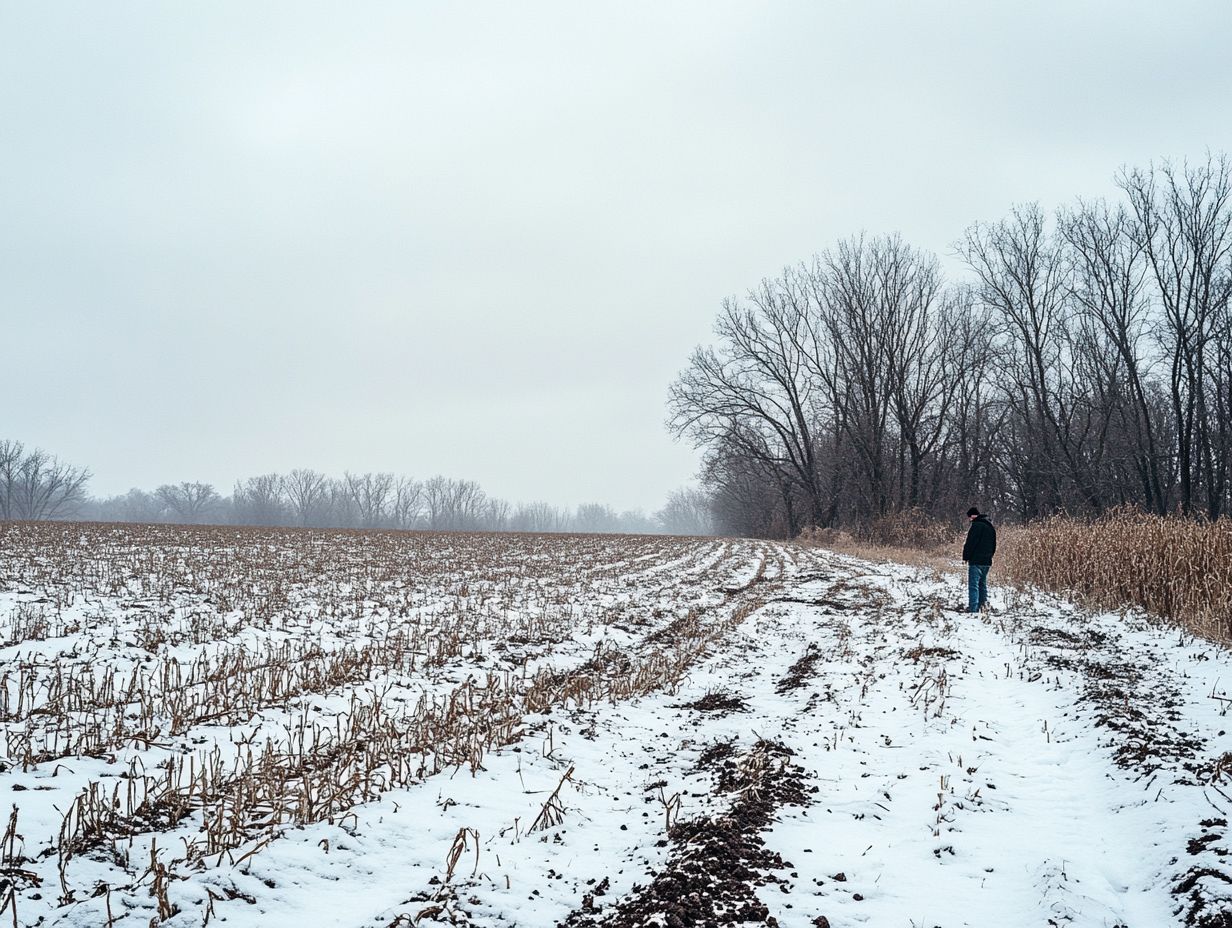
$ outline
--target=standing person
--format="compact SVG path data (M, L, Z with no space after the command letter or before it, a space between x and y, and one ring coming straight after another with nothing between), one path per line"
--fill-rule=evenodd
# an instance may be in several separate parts
M987 578L996 549L996 531L989 519L973 506L967 512L970 526L963 548L962 556L968 567L969 612L974 613L981 611L987 605L988 597Z

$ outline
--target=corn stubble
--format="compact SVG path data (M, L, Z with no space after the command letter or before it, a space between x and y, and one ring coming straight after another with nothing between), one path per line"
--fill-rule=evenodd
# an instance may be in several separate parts
M348 819L348 809L447 769L478 771L488 753L523 738L527 716L676 688L693 663L762 602L751 589L765 577L771 553L746 584L727 584L734 546L722 542L636 537L446 534L47 523L0 524L0 587L16 604L0 615L0 646L74 635L82 647L27 653L0 669L0 753L23 770L46 769L72 757L107 760L113 774L89 782L65 808L56 844L62 905L92 892L72 880L71 860L93 851L117 862L151 895L160 920L175 915L166 889L184 868L243 861L287 827ZM542 659L553 646L603 625L652 631L635 650L600 645L582 663L559 668ZM25 872L16 839L17 807L0 842L0 867L14 877ZM569 770L531 828L550 828L566 813L562 793ZM449 863L450 874L476 836L460 833ZM719 608L698 605L699 592L720 590L726 598ZM184 824L173 843L151 838Z

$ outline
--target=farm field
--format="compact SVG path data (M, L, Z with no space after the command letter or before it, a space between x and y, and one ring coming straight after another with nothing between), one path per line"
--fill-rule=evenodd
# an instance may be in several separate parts
M1226 863L1232 768L1228 652L1137 615L1090 614L1048 595L994 592L994 613L976 617L953 610L964 596L957 577L774 542L646 536L447 534L9 522L0 534L0 925L398 928L413 925L605 926L755 924L790 926L1150 926L1232 924L1232 870Z

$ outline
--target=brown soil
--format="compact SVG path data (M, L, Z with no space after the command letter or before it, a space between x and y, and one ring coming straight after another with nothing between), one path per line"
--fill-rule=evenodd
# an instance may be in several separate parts
M777 926L778 922L757 895L758 887L771 885L785 887L787 882L774 871L790 870L791 863L767 848L760 834L770 825L779 806L807 804L803 770L789 761L792 751L774 742L761 740L738 758L730 743L720 742L703 753L703 759L716 777L718 790L736 795L727 814L698 818L675 826L669 835L673 850L665 867L647 887L635 887L632 893L603 911L592 898L558 927L601 926L605 928L684 928L690 926L752 925Z

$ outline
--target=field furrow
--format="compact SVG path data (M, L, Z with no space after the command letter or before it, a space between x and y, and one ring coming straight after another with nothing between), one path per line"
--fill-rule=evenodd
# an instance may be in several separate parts
M8 525L0 568L0 786L13 800L0 848L5 903L22 926L227 925L390 928L407 925L1011 925L1142 926L1218 924L1232 916L1232 871L1224 864L1232 741L1225 730L1232 667L1224 651L1133 615L1089 614L1049 596L998 592L993 613L974 617L953 609L961 593L955 577L767 542L583 536L511 536Z

